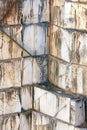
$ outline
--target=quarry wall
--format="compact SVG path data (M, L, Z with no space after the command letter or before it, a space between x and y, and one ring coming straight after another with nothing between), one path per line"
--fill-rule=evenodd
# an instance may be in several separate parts
M87 10L86 8L87 0L22 0L2 0L0 3L0 66L0 130L64 130L87 130L87 92L86 88L87 80L86 81L87 73L87 47L86 43L87 37L87 19L86 21Z

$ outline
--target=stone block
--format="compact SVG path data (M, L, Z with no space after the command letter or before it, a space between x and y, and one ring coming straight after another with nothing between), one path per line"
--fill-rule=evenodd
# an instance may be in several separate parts
M24 85L28 85L26 84L31 85L32 83L36 84L34 83L42 83L47 81L47 58L43 56L44 57L30 58L25 58L23 61L23 80L22 84Z
M70 63L65 62L61 60L55 59L57 58L50 57L49 64L49 78L50 82L51 82L60 88L64 90L69 93L81 94L82 95L87 95L86 87L87 85L86 85L87 83L86 78L87 72L87 68L86 66L78 65Z
M42 83L47 82L48 71L47 68L48 70L47 63L47 57L43 56L42 57L38 57L33 59L33 81L34 85L36 83Z
M75 44L74 55L75 55L74 58L74 63L80 64L83 65L87 65L87 43L86 45L87 37L87 33L85 33L75 32L74 39Z
M20 116L20 126L19 130L32 130L32 112L27 112L29 113L22 113Z
M51 9L52 10L51 13L52 13L51 18L52 24L64 27L64 28L68 28L79 29L86 30L87 28L87 22L86 17L87 7L86 9L85 4L83 4L75 2L63 1L64 2L60 1L62 2L59 1L56 5L55 2L55 0L52 4Z
M14 0L13 1L9 0L10 1L3 1L3 7L2 12L3 14L1 19L0 20L1 24L4 25L2 24L7 25L14 25L21 24L22 14L21 16L20 7L19 9L21 2L20 4L19 0L18 1Z
M87 0L66 0L64 1L73 2L78 2L84 4L87 2Z
M37 130L35 129L40 130L62 130L64 128L66 130L75 130L74 127L74 126L67 124L57 120L53 119L48 116L45 115L38 112L35 112L33 111L25 114L21 114L20 119L21 119L20 126L20 130L26 130L24 129L29 130L29 129L32 130ZM32 125L31 123L32 121ZM80 130L79 128L78 130Z
M21 106L23 110L27 110L32 109L33 95L32 91L32 87L28 86L30 87L22 87L21 90Z
M56 26L51 26L51 30L50 41L50 54L54 56L64 60L68 62L72 62L71 61L73 62L74 58L74 37L73 39L74 32L67 30L65 30Z
M4 116L5 117L0 117L0 129L3 130L37 130L35 129L40 130L63 130L61 129L70 130L87 130L87 128L75 128L73 125L62 122L63 121L56 120L41 113L32 111L27 111L29 112L12 115Z
M33 59L31 58L25 58L23 61L23 70L22 68L23 72L23 78L22 83L23 85L32 84L33 82Z
M57 129L61 130L63 129L66 130L74 130L74 127L70 125L60 122L56 123L56 125L57 125L55 130L59 130Z
M23 21L24 24L36 23L45 22L49 22L50 21L49 14L49 0L45 0L47 1L43 0L44 1L40 0L37 0L39 1L36 0L32 1L34 0L24 0L22 6Z
M20 87L21 85L21 60L12 60L10 61L1 62L0 65L0 89L8 88L13 87Z
M67 130L87 130L87 128L75 128L73 125L69 124L66 123L58 120L56 120L45 115L38 112L36 112L32 111L32 112L29 117L31 118L27 118L24 120L27 121L25 122L27 123L24 123L25 124L28 124L29 125L24 125L22 125L26 127L24 128L28 128L25 130L29 130L29 127L30 129L29 123L28 123L26 122L29 122L31 121L29 119L32 119L32 128L31 130L37 130L35 129L40 130L64 130L62 129ZM24 130L26 129L22 129L20 130ZM28 119L27 120L28 121L25 120ZM31 117L32 115L32 118ZM31 125L31 123L30 124Z
M6 91L0 92L0 116L8 114L8 115L11 114L23 112L27 110L32 109L33 98L32 87L28 86L24 87L23 87L20 89L16 88L18 89L11 89Z
M72 124L76 126L78 126L85 122L85 105L84 100L81 99L77 102L76 100L72 100L68 97L66 97L62 95L56 94L55 96L55 94L48 91L44 90L40 88L34 87L34 109L38 110L38 111L43 113L56 119L60 119L62 121Z
M59 121L55 123L55 130L64 130L62 129L67 130L87 130L87 128L76 128L73 126L69 124L67 124Z
M75 130L87 130L87 128L75 128Z
M47 31L47 27L38 25L30 25L26 27L25 26L23 33L23 41L24 47L30 54L35 55L47 54L48 52L48 40Z
M22 36L23 26L19 25L14 25L16 26L5 26L2 28L5 33L9 36L9 40L10 38L10 37L14 40L20 45L23 46L22 43L23 45L22 40Z
M50 43L50 54L56 57L66 61L70 63L75 63L83 65L87 65L87 43L86 45L87 38L87 34L85 32L81 32L69 30L67 30L54 26L51 27Z
M8 37L1 32L0 33L0 60L6 59L17 58L21 57L22 51L22 49L13 41Z
M20 130L37 130L35 129L40 130L54 130L52 128L53 122L50 120L53 120L48 117L41 114L37 112L31 111L33 112L29 112L25 114L23 114L25 113L21 114L20 119L21 119L20 126Z
M3 130L18 130L19 128L20 123L20 119L18 115L16 114L12 116L2 117L0 117L0 129Z
M0 92L0 115L10 114L13 113L17 112L21 112L21 106L20 101L19 92L15 90L9 90L11 91L4 92Z
M56 126L55 123L56 121L45 115L39 113L33 112L32 115L32 124L33 128L32 126L33 130L39 129L37 130L56 130Z

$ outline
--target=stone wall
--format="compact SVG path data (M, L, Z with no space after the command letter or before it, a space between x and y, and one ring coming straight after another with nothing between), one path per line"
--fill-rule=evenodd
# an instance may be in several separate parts
M87 49L86 45L87 39L87 22L86 15L87 10L86 6L87 2L86 0L52 0L50 4L51 19L50 24L50 32L49 58L48 63L49 67L48 75L49 81L51 85L52 90L54 90L64 95L64 94L69 96L69 99L73 96L79 99L83 99L84 105L82 106L86 106L83 109L83 114L78 116L78 114L81 114L81 111L78 110L82 108L77 104L81 102L76 103L70 100L71 103L69 104L72 104L69 111L71 115L69 115L67 111L66 113L64 109L62 114L61 117L61 121L68 119L68 115L70 118L71 119L67 120L69 124L71 123L72 124L75 126L86 127L83 129L87 129L87 122L86 118L87 116L86 114L87 108L86 104L87 88L86 89L87 83L86 81L87 77ZM74 118L76 122L74 122L75 124L72 123L72 121L70 122L70 120L73 120ZM76 113L71 114L72 109L77 113L75 114ZM81 119L85 113L85 118ZM73 106L74 107L74 104L76 108L75 109L71 107ZM84 119L84 123L80 122L81 120L83 121ZM65 103L65 101L63 101L62 100L62 104L63 106L63 102ZM60 118L60 115L58 115L58 118ZM61 129L63 130L63 128L58 128ZM69 106L68 109L66 110L69 110ZM77 124L80 123L82 124ZM76 116L76 120L75 118Z
M86 68L87 60L86 51L87 53L86 44L87 35L86 32L86 5L87 1L85 0L36 0L11 0L2 0L0 3L1 16L0 17L0 130L64 130L87 130L87 102L86 95L87 97L86 82Z

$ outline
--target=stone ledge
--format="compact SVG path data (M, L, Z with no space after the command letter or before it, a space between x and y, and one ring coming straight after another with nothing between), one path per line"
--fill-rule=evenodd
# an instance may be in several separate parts
M72 125L65 123L59 120L56 120L43 114L36 111L30 110L31 111L24 112L17 114L19 113L12 114L14 115L6 116L5 116L1 118L0 116L0 128L3 130L11 130L9 129L16 130L37 130L35 129L42 130L40 129L47 130L56 130L60 129L63 130L61 129L70 130L87 130L87 128L76 128Z

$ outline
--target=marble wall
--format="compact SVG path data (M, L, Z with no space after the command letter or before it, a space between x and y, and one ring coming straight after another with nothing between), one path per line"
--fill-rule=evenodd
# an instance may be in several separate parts
M86 86L87 84L86 78L87 68L87 47L86 43L87 37L87 19L86 21L87 10L86 8L87 0L22 0L2 0L0 3L0 130L64 130L87 130L87 94Z

